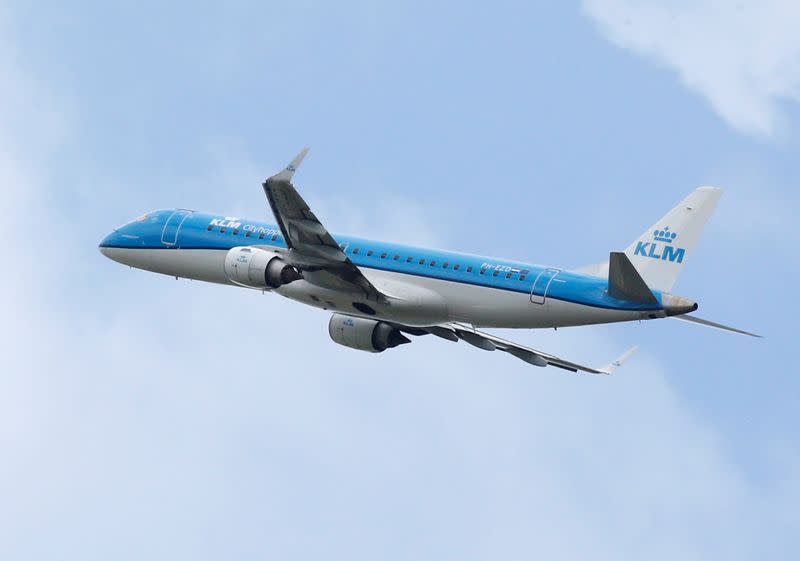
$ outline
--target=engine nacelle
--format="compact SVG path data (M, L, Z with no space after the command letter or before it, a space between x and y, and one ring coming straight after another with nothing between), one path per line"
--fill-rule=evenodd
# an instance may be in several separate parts
M226 255L224 267L227 278L235 283L256 288L276 288L302 278L301 274L294 268L273 253L258 248L246 247L234 247Z
M411 342L398 329L384 322L363 318L348 316L336 313L332 315L329 324L329 335L337 343L354 349L376 353L382 352L388 348Z

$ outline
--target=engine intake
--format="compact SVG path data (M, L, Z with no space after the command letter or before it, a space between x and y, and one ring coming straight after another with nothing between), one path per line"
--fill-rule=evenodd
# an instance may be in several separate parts
M224 266L226 277L234 283L256 288L276 288L302 278L302 274L275 254L261 249L248 247L234 247L227 253Z
M337 314L332 315L329 324L329 334L333 341L344 346L359 350L376 353L382 352L388 348L392 348L410 342L398 329L384 322L375 320Z

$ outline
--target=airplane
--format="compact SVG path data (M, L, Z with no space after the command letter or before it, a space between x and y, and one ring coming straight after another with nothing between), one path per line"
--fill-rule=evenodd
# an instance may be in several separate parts
M114 261L150 272L274 293L316 308L332 311L328 332L334 342L361 351L378 353L410 342L412 337L430 334L454 342L463 341L485 351L500 350L537 367L552 366L573 372L610 374L637 350L633 347L607 366L591 367L504 339L477 328L550 328L672 318L755 337L759 335L689 315L699 307L693 300L670 292L723 191L715 187L699 187L621 252L610 252L608 261L573 270L330 234L291 183L295 172L309 150L305 149L283 170L265 180L263 188L277 224L182 209L154 210L111 232L99 245L100 252Z

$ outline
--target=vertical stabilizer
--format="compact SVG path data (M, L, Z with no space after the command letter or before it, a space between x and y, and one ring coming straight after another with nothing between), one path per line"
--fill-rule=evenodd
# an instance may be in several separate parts
M646 283L650 288L662 291L670 291L698 239L701 232L722 194L722 189L711 187L700 187L694 191L679 204L646 231L626 249L625 254Z

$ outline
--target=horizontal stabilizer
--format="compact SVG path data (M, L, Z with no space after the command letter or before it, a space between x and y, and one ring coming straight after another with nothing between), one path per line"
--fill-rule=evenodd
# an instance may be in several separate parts
M736 328L717 323L694 316L688 315L671 316L676 319L693 323L717 329L741 334L753 337L762 338L762 336Z
M658 304L658 301L627 256L621 252L611 252L609 260L608 285L608 291L611 296L618 299L645 304Z

